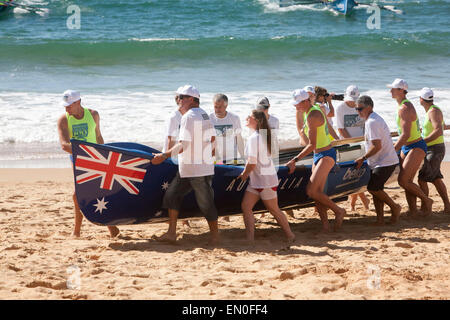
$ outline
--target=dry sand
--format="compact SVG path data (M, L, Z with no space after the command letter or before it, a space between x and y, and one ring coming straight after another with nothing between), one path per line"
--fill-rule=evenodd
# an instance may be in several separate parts
M403 216L396 226L372 227L368 225L376 219L374 211L364 212L360 203L345 221L341 232L322 236L315 236L321 225L312 208L294 211L296 219L288 218L297 239L296 244L287 250L282 240L283 234L269 214L257 226L255 246L249 246L242 240L245 236L242 216L232 216L230 222L220 221L222 248L207 248L207 223L202 220L191 221L191 228L179 226L180 240L178 245L165 245L149 239L153 234L161 235L166 229L168 224L121 226L122 238L110 240L107 228L93 225L84 219L81 239L70 238L73 226L73 206L72 201L73 179L71 169L0 169L0 299L450 299L450 233L449 228L450 216L442 213L443 205L434 187L430 187L435 204L433 217L426 219L413 219ZM398 188L387 190L403 207L403 214L407 209L403 191ZM450 162L443 165L446 184L450 186ZM347 201L345 205L348 211L351 207Z

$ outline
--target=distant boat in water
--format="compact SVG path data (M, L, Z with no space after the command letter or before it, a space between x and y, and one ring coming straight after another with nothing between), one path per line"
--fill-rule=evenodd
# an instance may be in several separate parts
M311 0L279 0L279 3L280 7L286 7L294 5L310 4L321 3L334 10L339 13L346 15L350 14L352 10L358 4L353 0L337 0L331 1Z

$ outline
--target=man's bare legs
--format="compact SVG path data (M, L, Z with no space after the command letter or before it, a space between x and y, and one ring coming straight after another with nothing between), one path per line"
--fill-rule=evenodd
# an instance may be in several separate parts
M386 204L390 207L391 211L391 218L390 223L395 224L398 220L401 210L401 206L395 203L389 196L385 191L381 190L377 191L373 191L369 190L373 197L374 204L377 215L377 221L375 225L384 225L384 204Z
M81 228L83 217L83 216L79 207L78 202L76 197L76 193L74 193L73 196L74 207L75 215L75 221L74 230L72 236L78 238L80 237L81 232ZM120 232L118 228L115 226L107 226L109 230L110 234L112 238L116 237Z
M442 179L436 179L431 183L433 183L440 196L444 203L444 213L449 214L450 214L450 204L446 186L445 185ZM428 183L425 181L419 179L418 182L420 187L426 196L429 196L429 192ZM424 210L425 209L422 204L422 210Z
M350 196L351 200L351 210L354 211L355 211L355 207L358 196L359 196L363 204L365 209L368 210L369 208L370 201L366 196L364 192L356 194L353 194Z
M428 215L432 213L432 206L433 200L428 197L425 194L419 186L412 181L419 168L422 161L425 156L425 152L419 148L414 148L405 156L402 151L401 156L401 168L398 179L398 182L401 187L405 189L406 196L409 206L410 214L416 214L417 210L416 199L418 196L421 200L426 214Z

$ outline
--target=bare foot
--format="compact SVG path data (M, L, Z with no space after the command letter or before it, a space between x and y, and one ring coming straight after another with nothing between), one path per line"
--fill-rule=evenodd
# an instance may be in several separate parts
M434 201L430 198L428 198L428 200L424 202L425 211L424 209L423 213L423 216L427 217L431 215L432 213L432 206Z
M294 210L287 210L285 211L287 215L293 218L295 218L293 211Z
M80 232L73 232L71 236L73 238L80 238Z
M113 238L117 237L119 235L120 231L116 226L108 226L109 231L110 233L110 237Z
M443 213L446 214L450 214L450 204L449 206L445 206L444 209Z
M397 223L401 213L401 206L397 204L396 205L393 210L392 208L391 211L391 215L390 224L394 224Z
M182 220L182 225L187 227L190 228L190 224L188 220Z
M159 242L163 242L173 244L177 243L176 242L177 235L175 234L170 234L166 233L161 236L157 237L158 236L152 236L152 239Z
M294 234L292 232L290 236L289 234L289 237L287 237L286 241L288 244L292 244L294 243L296 238Z
M346 215L346 210L342 208L341 207L338 213L336 213L336 215L335 222L333 227L334 231L338 231L341 227L343 222L343 220Z

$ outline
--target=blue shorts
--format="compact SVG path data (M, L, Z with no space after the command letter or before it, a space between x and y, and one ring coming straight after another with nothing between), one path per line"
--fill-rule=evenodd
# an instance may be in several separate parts
M402 146L401 151L401 152L406 156L408 152L415 148L419 148L423 150L424 150L425 154L427 153L427 146L424 140L423 139L411 144Z
M316 165L319 161L321 159L324 157L328 157L326 156L333 158L336 163L336 150L333 148L330 149L319 153L314 153L313 158L314 165Z

